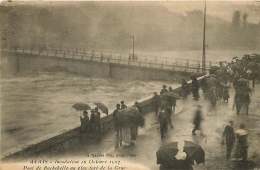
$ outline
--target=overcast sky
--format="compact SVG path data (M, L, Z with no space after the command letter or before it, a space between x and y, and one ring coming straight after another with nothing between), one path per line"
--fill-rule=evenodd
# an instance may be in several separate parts
M223 0L219 1L207 0L207 12L212 15L216 16L229 21L232 19L232 15L235 10L239 10L243 13L247 12L248 16L248 20L251 22L255 23L259 23L260 21L260 0L243 0L245 1L231 0L233 1ZM185 12L193 10L203 10L204 6L204 1L192 0L188 1L178 0L167 0L169 1L164 1L152 2L152 4L160 4L166 7L171 11L173 12L185 14ZM53 1L83 1L81 0L50 0ZM137 3L141 4L140 2L135 2L131 1L131 4L135 4ZM49 0L37 0L41 2L47 1L51 1ZM26 1L33 1L31 0L22 0L23 2ZM11 0L14 1L20 1L21 3L21 0ZM142 4L142 5L146 4L142 2ZM2 1L4 0L0 0L0 2Z
M220 17L226 20L230 20L232 19L232 15L235 10L239 10L243 13L248 13L249 17L248 16L248 20L255 23L259 23L260 21L260 1L214 1L210 0L212 1L207 1L207 13L211 14L212 15ZM170 11L181 13L184 13L193 9L198 9L203 10L204 6L204 1L186 1L184 2L177 1L173 2L164 2L163 5L167 7Z

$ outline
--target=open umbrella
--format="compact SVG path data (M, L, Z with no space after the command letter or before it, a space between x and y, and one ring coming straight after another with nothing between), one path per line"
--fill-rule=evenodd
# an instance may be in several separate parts
M72 105L73 108L79 111L88 110L92 109L91 108L88 104L79 102L80 103L76 103Z
M157 160L157 164L170 164L174 161L176 161L176 158L175 157L178 152L178 147L177 142L171 142L171 143L161 146L157 152L156 151Z
M178 93L174 92L168 92L162 95L170 97L177 99L181 98L180 97L180 95Z
M95 102L94 104L104 113L108 115L108 111L109 113L108 108L105 104L104 104L100 102Z
M130 107L124 110L121 110L117 116L117 118L116 119L119 126L124 127L141 126L141 127L144 126L144 119L142 115L137 109L136 107Z
M169 101L173 101L181 98L180 95L175 92L166 92L168 93L163 93L165 94L161 95L162 105L168 103Z
M192 162L195 161L196 161L197 164L204 163L205 161L205 153L201 146L190 141L185 141L184 145L184 149L183 150L187 155L187 156Z

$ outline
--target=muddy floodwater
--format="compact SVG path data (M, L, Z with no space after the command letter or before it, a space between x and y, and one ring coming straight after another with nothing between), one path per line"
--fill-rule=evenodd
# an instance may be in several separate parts
M73 128L80 125L79 117L82 113L76 111L71 107L74 103L79 102L91 103L96 102L104 102L109 108L110 113L114 110L115 104L123 100L129 105L133 104L135 101L151 95L155 91L159 91L163 83L174 87L178 84L171 82L145 81L126 81L107 79L97 79L68 74L66 73L40 73L36 75L19 76L6 79L1 79L1 98L2 132L2 142L1 146L3 154L18 147L22 147L34 141L38 141L47 136L51 136L62 131Z

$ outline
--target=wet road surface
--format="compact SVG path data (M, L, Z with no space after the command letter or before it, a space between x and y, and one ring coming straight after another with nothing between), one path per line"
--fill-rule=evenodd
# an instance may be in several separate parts
M167 138L165 141L161 141L160 136L158 120L154 113L150 113L145 116L145 124L144 128L139 128L139 134L135 146L128 147L124 147L117 149L114 148L114 143L115 136L114 132L107 134L101 142L94 144L80 147L76 152L78 156L83 156L92 153L121 154L124 155L128 155L128 157L123 159L127 161L138 163L143 165L149 169L154 170L159 169L159 167L156 163L156 152L162 144L174 141L180 142L187 140L199 143L205 151L206 157L206 165L195 165L194 170L204 170L208 169L212 170L227 169L231 169L231 164L225 160L225 147L221 145L221 137L225 126L229 120L234 120L236 130L241 122L245 124L249 131L249 159L259 163L260 151L257 146L260 146L260 113L259 115L260 107L260 92L256 90L255 91L252 96L252 102L249 111L249 116L242 113L238 117L233 109L233 99L234 91L229 92L231 97L228 104L219 101L216 109L211 109L208 102L204 100L202 96L199 101L195 101L190 98L185 101L178 101L176 112L172 117L174 128L169 130ZM202 124L203 130L205 137L201 137L198 133L196 136L192 136L191 131L193 127L192 120L197 104L203 105L202 106L204 120ZM255 89L260 89L259 84ZM67 156L72 155L69 152Z

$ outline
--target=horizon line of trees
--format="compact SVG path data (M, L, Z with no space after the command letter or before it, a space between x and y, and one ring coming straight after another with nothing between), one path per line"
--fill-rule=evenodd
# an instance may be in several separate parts
M180 17L165 11L165 9L160 7L151 9L146 8L132 10L127 8L122 9L115 7L111 7L107 8L95 6L85 7L72 7L66 6L56 7L28 6L24 5L19 7L1 7L0 15L1 31L1 37L2 45L8 47L41 48L65 48L69 46L73 48L109 49L118 50L127 50L131 48L131 42L130 35L135 34L136 38L136 47L145 50L180 50L184 49L191 50L201 49L202 45L202 36L203 14L201 11L197 11L189 12L187 16ZM208 16L206 35L208 49L260 49L260 24L255 24L248 22L249 14L245 13L241 15L241 11L234 11L231 23L212 16Z

